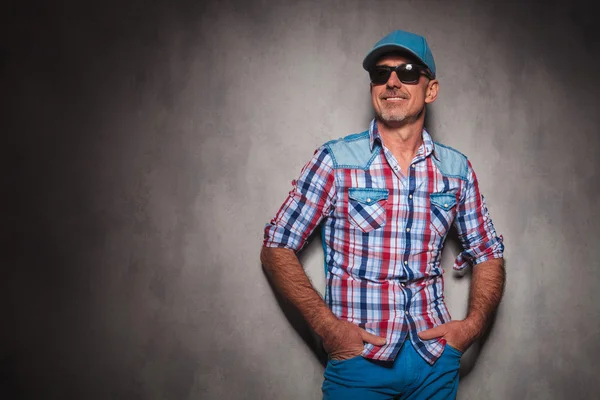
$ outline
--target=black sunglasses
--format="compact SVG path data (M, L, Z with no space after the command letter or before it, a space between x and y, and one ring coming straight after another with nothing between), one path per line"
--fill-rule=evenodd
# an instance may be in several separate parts
M381 65L373 67L369 72L371 82L375 85L381 85L386 83L389 79L392 72L396 72L399 80L405 84L415 84L419 81L420 75L424 75L431 79L434 79L428 68L415 64L407 63L409 64L403 64L393 67L391 66Z

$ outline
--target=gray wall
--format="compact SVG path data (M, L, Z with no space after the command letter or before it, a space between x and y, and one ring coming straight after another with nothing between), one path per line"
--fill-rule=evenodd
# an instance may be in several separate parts
M2 239L0 395L10 398L65 399L317 399L320 395L322 356L311 333L286 304L279 301L264 276L258 258L264 224L274 215L302 166L322 142L366 129L371 114L366 73L360 68L363 56L380 37L398 27L427 36L438 64L441 94L429 111L428 126L435 138L466 153L474 164L498 231L505 236L508 280L505 297L490 336L469 350L463 360L459 399L592 399L600 393L599 188L599 50L591 5L582 1L563 1L542 5L511 5L501 1L275 1L139 2L55 2L51 4L20 2L2 12L1 72L4 194ZM451 242L444 255L448 302L455 319L465 316L469 276L454 276L450 266L458 248ZM316 240L301 256L316 287L323 290L321 251Z

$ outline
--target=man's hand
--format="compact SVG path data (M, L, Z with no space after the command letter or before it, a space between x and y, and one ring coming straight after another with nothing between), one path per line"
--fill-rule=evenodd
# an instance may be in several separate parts
M424 331L418 334L421 339L428 340L441 337L449 344L456 349L464 352L471 344L483 334L502 297L505 281L504 259L490 259L479 264L473 270L473 275L471 283L469 301L469 311L467 317L463 320L452 321Z
M455 320L418 333L419 337L424 340L428 340L436 338L441 338L445 339L447 344L462 352L466 351L470 345L474 342L479 335L479 330L473 324L466 320Z
M338 360L343 360L355 357L361 354L364 348L364 342L370 343L377 346L381 346L386 343L386 339L372 334L361 328L347 321L337 320L327 334L323 336L323 346L325 350L329 355L331 359Z

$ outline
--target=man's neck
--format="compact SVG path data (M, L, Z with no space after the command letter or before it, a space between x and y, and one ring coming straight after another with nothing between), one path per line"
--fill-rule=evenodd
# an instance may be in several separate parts
M378 130L384 144L392 153L396 159L400 162L401 168L406 172L406 167L413 159L416 155L419 148L423 142L422 138L423 126L423 119L406 123L400 123L396 124L383 122L378 120Z

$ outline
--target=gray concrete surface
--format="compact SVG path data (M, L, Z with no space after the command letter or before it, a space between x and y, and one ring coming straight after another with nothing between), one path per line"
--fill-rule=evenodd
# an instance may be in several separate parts
M167 1L15 3L3 11L1 59L4 207L0 327L2 398L31 399L319 399L323 369L310 332L272 292L258 261L263 225L272 217L312 151L325 141L364 130L371 117L367 78L360 61L376 40L395 28L411 30L427 36L437 62L441 92L427 119L433 138L467 153L476 170L498 231L505 237L508 278L506 294L490 336L464 355L459 399L596 399L600 393L599 188L599 49L590 2L572 1L515 3L499 1L225 1ZM450 243L445 253L447 300L455 319L465 315L469 279L450 272L457 245ZM323 289L321 249L313 242L301 256L316 287Z

